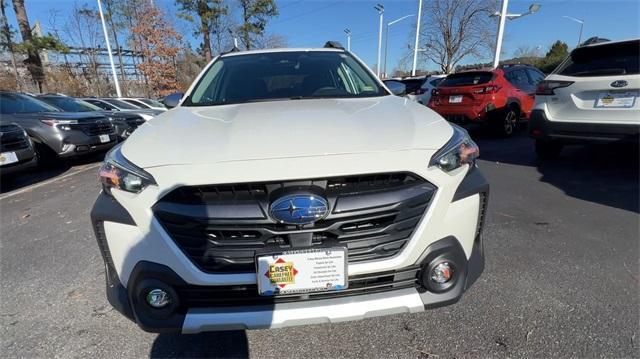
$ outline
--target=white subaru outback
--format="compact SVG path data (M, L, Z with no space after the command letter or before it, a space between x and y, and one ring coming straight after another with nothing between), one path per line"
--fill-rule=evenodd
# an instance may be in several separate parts
M599 43L578 47L543 81L539 83L536 93L536 102L529 122L529 133L536 141L536 152L540 158L551 158L559 155L563 146L568 144L625 142L638 144L640 132L640 39Z
M226 53L210 62L176 107L141 126L128 140L108 153L99 175L104 188L91 211L92 222L105 265L108 300L115 308L146 331L194 333L215 330L267 328L351 320L396 313L416 312L457 302L484 269L482 230L489 186L475 164L479 149L464 130L452 125L426 107L392 94L358 58L335 45L318 49L282 49Z

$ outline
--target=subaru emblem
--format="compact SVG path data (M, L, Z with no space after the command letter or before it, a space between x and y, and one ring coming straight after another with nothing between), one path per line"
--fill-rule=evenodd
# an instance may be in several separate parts
M271 217L281 223L300 225L310 224L324 218L329 212L329 208L327 200L319 196L312 194L294 194L281 197L272 202L270 209L270 213Z
M624 87L628 85L628 82L624 80L616 80L609 85L612 87L619 88Z

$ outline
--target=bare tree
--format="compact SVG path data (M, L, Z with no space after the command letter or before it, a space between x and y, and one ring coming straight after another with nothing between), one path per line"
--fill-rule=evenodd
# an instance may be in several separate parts
M27 58L25 61L27 68L31 75L33 80L37 85L40 92L42 92L45 76L41 59L37 49L33 46L27 46ZM13 5L16 16L16 18L22 37L23 43L29 45L32 41L33 36L32 35L31 29L23 0L13 0Z
M12 38L13 34L6 15L6 5L5 0L0 0L0 9L1 13L0 22L0 32L2 35L2 47L7 49L10 54L12 67L14 72L15 78L16 87L21 90L20 76L18 72L13 40Z
M514 51L513 56L515 58L536 58L541 56L539 47L534 47L523 45L524 46L520 46Z
M81 7L76 4L72 10L64 26L64 31L69 41L78 47L88 49L98 49L104 40L101 38L102 34L98 17L95 10L85 7ZM90 92L98 95L102 95L103 89L100 82L99 65L99 61L97 53L91 50L85 50L79 54L81 62L89 64L89 68L82 68L81 71L86 81L87 85L91 87Z
M425 2L422 15L423 19L420 43L427 47L427 51L423 52L423 56L437 64L444 73L450 73L461 60L469 56L480 58L494 43L495 21L488 16L495 10L497 5L495 0L430 0Z

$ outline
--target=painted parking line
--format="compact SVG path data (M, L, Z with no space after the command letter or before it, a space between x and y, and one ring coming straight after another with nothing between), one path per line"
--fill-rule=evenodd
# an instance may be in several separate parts
M12 197L38 188L47 185L65 178L71 177L78 174L85 172L89 170L95 169L101 166L101 163L95 163L89 165L81 166L70 171L60 176L54 177L48 180L31 185L2 195L0 195L0 200Z

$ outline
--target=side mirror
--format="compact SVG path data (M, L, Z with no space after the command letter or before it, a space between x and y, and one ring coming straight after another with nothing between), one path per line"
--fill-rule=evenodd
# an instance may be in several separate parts
M180 102L184 94L180 92L178 93L174 93L166 96L162 101L163 104L169 109L176 107Z
M384 81L384 82L387 87L392 93L393 94L397 96L404 96L406 93L406 85L401 82L393 80L386 80L388 81Z

